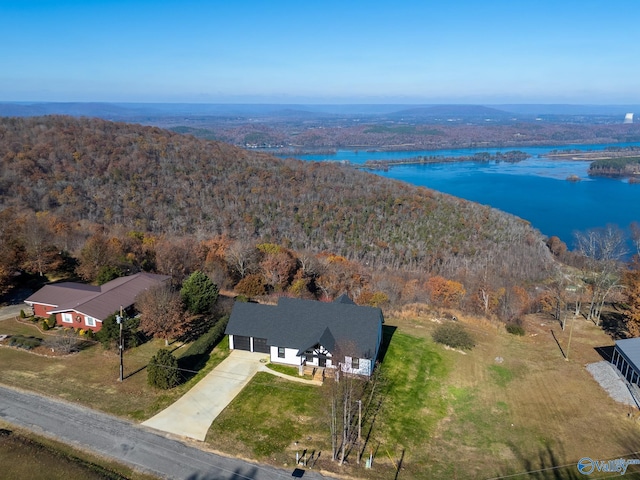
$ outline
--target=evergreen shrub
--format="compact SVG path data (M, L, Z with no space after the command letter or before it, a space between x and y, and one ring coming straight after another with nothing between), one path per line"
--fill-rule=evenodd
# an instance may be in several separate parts
M153 356L147 368L148 375L147 379L149 384L152 386L163 389L169 389L175 387L179 382L178 360L176 358L168 349L161 349Z
M475 342L472 336L466 330L463 325L457 322L446 322L437 327L433 332L432 337L435 342L443 344L453 348L457 348L469 350L475 346Z

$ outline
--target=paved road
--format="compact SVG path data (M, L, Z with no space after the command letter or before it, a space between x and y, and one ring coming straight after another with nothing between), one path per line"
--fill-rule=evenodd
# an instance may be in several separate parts
M137 425L109 415L56 399L16 390L0 385L0 418L5 421L60 440L117 460L141 470L164 478L192 480L277 480L295 478L292 470L283 470L216 455L159 435ZM304 471L302 479L317 480L329 478L312 471Z

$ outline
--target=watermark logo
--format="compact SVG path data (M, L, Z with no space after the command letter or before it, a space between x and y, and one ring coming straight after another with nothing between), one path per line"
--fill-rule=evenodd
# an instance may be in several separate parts
M613 473L620 473L620 475L624 475L629 465L634 464L640 464L640 459L621 459L623 458L612 460L594 460L589 457L583 457L578 461L577 466L579 472L584 475L590 475L595 471Z

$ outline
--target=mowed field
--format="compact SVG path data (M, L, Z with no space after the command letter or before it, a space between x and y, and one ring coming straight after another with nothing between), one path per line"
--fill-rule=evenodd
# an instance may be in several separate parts
M568 362L550 332L554 331L562 348L566 351L569 329L565 332L547 317L527 317L525 337L509 335L500 324L459 316L461 322L475 336L477 346L468 352L449 350L431 340L431 333L442 319L424 306L415 306L386 316L385 333L389 342L382 368L385 377L383 402L379 411L365 422L363 436L367 439L363 456L374 455L373 469L368 470L356 462L357 455L353 451L344 467L331 462L326 398L321 388L298 384L260 372L211 426L206 443L212 450L288 467L295 463L295 454L306 452L309 466L353 478L390 479L586 478L577 472L576 463L585 456L597 460L632 458L640 449L639 412L610 398L585 369L586 364L603 360L596 348L614 344L600 328L582 319L575 320ZM136 420L146 419L186 391L197 378L169 392L160 392L147 386L145 369L118 383L118 356L98 345L66 358L47 358L6 347L0 348L0 382L56 396ZM126 353L125 374L141 370L163 342L152 342ZM38 335L34 326L10 320L0 322L0 333ZM229 352L224 341L213 353L206 372ZM594 472L589 478L612 478L620 474ZM625 478L634 478L640 469L631 465Z
M575 320L568 362L563 356L551 333L552 328L565 351L570 328L563 332L558 324L545 317L530 316L525 326L528 335L519 337L505 333L501 327L471 322L467 326L477 339L477 346L466 354L453 352L452 367L443 383L443 394L447 399L447 414L440 421L431 438L425 439L424 447L430 459L429 468L435 478L487 478L507 476L511 478L580 478L575 464L584 457L600 460L623 457L632 459L640 449L640 425L637 411L614 401L597 383L585 368L586 364L603 360L595 348L613 344L612 340L593 324L582 319ZM430 328L422 322L400 320L400 329L412 331L414 335L428 336ZM589 478L599 478L594 472Z
M154 340L124 352L124 382L119 381L119 356L117 351L104 349L99 343L77 353L60 357L41 356L24 350L5 346L0 346L0 383L54 396L113 414L139 421L149 418L175 401L228 355L228 343L225 338L211 355L207 364L200 372L181 385L169 391L159 390L148 386L146 367L149 361L158 350L165 347L163 340ZM0 320L0 334L34 336L42 338L53 333L41 331L36 324L15 319ZM178 343L168 346L178 358L187 347Z
M640 425L638 411L611 399L586 370L585 364L603 360L595 347L611 346L613 342L600 328L582 319L575 320L568 362L551 334L552 328L565 351L569 333L546 317L530 316L525 326L527 334L521 337L508 334L502 325L471 319L460 319L476 338L477 346L469 352L449 350L431 341L431 332L437 325L435 314L418 308L387 318L385 329L392 337L383 365L388 391L368 438L364 454L375 454L373 470L365 470L352 453L347 466L337 467L330 459L326 400L318 389L258 376L212 425L207 441L212 448L281 465L293 465L296 452L321 453L313 467L360 478L458 479L521 478L561 479L584 478L577 470L577 462L584 457L600 460L635 458L640 449ZM595 471L589 478L608 478L617 473ZM639 467L630 465L625 478L638 476Z

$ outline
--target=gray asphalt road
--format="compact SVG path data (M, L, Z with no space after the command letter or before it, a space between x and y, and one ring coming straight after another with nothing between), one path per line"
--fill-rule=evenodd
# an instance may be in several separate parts
M41 434L51 436L64 442L112 458L141 470L164 478L192 480L276 480L296 478L301 474L303 479L317 480L330 478L313 471L298 471L295 476L293 467L287 471L212 454L157 434L147 429L121 419L83 407L55 399L0 386L0 418L9 423L21 426Z

